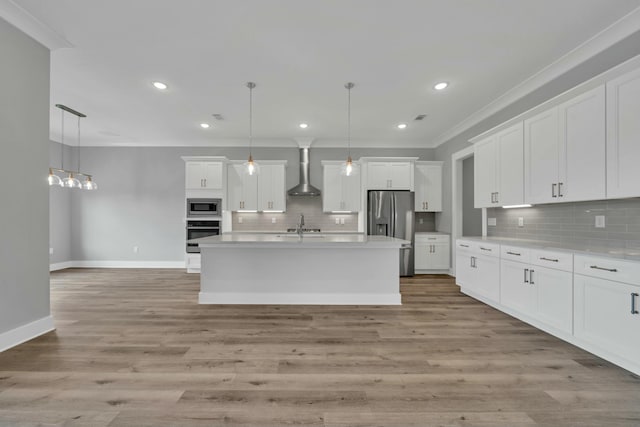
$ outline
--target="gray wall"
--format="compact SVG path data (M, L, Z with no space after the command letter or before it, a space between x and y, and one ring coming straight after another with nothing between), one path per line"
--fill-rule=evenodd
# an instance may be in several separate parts
M640 198L572 203L562 203L546 205L538 205L530 208L516 209L507 209L495 208L487 210L487 218L496 218L496 226L488 226L488 235L492 236L525 239L553 243L564 243L574 244L580 247L599 248L625 248L640 251ZM605 216L605 228L595 228L595 218L598 214ZM518 227L518 218L524 218L524 227Z
M80 151L82 170L93 175L100 189L93 192L64 189L70 198L70 216L72 220L70 234L71 260L106 261L181 261L184 257L184 244L185 235L183 219L185 215L184 196L184 163L180 156L195 156L199 155L224 156L233 160L244 159L247 155L247 148L154 147L150 148L134 147L84 147ZM287 189L298 183L299 152L297 148L254 148L253 155L256 160L287 160ZM311 148L311 181L316 187L322 188L322 175L321 160L342 160L346 154L346 149L324 148ZM434 149L352 149L353 159L363 156L414 156L424 160L433 160ZM294 201L293 209L304 209L310 220L307 224L310 228L315 220L323 229L329 229L329 223L334 217L321 213L321 205L316 201ZM247 220L242 229L254 228L265 220L266 216L242 214ZM277 230L288 227L292 221L287 218L288 214L269 214L268 222L272 216L278 216ZM344 215L346 224L336 229L345 231L353 227L352 215ZM133 252L134 245L140 249L137 254Z
M619 64L635 56L640 55L640 32L637 32L572 69L481 122L436 148L435 155L435 160L443 161L443 212L436 217L436 224L438 231L451 232L451 155L469 146L468 140L473 137L498 125L526 111Z
M50 232L49 241L49 248L53 249L53 254L49 255L50 263L60 263L71 261L71 226L72 222L71 201L71 196L73 192L78 190L73 190L56 186L57 187L49 187L49 228ZM61 161L63 145L56 142L50 141L49 146L50 159L49 166L56 168L63 168ZM64 167L71 168L75 163L75 155L74 150L70 147L64 144Z
M463 235L466 236L482 236L482 210L474 208L474 157L470 157L462 161L463 167Z
M0 19L0 57L2 61L0 68L0 169L0 256L0 334L49 315L48 231L48 188L46 182L49 158L48 146L49 122L49 51L17 29Z

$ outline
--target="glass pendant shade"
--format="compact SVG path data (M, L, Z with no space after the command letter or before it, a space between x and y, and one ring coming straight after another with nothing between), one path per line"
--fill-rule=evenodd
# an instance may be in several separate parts
M63 182L60 178L60 177L53 173L52 169L49 169L48 182L49 186L63 186Z
M244 170L247 175L255 175L259 174L259 165L253 159L251 155L250 155L247 161L243 164Z
M82 186L80 182L77 178L75 178L73 173L70 173L68 177L63 180L63 183L64 187L71 188L82 188Z
M348 176L353 176L357 174L358 170L353 163L351 156L348 156L347 161L342 164L341 169L341 175Z
M98 187L96 183L92 181L92 179L90 176L86 178L86 179L82 184L82 188L88 190L97 190Z

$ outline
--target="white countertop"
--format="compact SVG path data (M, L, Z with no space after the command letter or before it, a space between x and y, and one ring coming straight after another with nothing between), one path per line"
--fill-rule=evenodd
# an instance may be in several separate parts
M618 247L610 247L594 246L586 247L582 245L570 243L544 242L524 239L495 237L461 237L460 240L476 241L515 246L542 249L553 251L570 252L576 254L607 257L621 259L640 261L640 249L634 249Z
M387 248L399 248L405 244L410 244L410 241L384 236L370 236L360 233L342 233L338 234L324 233L304 233L301 238L297 233L227 233L217 236L213 236L190 240L190 242L198 243L201 248L239 245L243 246L266 247L294 247L298 248L305 247L321 248L338 247Z

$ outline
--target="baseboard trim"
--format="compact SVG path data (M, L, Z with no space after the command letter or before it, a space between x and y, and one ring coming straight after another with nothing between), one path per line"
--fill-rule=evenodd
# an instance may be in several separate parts
M199 292L199 304L222 304L277 305L390 305L401 305L401 296L399 293L395 294L345 294L311 293L233 293Z
M183 260L179 261L94 261L84 260L82 261L71 261L60 263L50 264L50 271L58 270L66 268L156 268L179 269L185 269L185 263Z
M47 316L42 318L18 327L0 334L0 352L2 352L53 330L55 330L52 316Z

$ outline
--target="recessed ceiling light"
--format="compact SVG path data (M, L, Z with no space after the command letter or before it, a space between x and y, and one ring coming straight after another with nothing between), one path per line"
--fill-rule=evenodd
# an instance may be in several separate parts
M164 90L168 88L168 86L164 83L157 81L156 81L152 83L154 87L160 90Z
M206 129L210 128L210 125L207 123L201 123L200 126L201 128Z
M403 129L407 128L407 124L403 123L401 123L397 125L398 130L399 129Z
M434 85L434 89L437 90L442 90L448 87L448 82L441 82Z
M308 125L307 123L300 123L299 126L300 128L305 129L309 126Z

